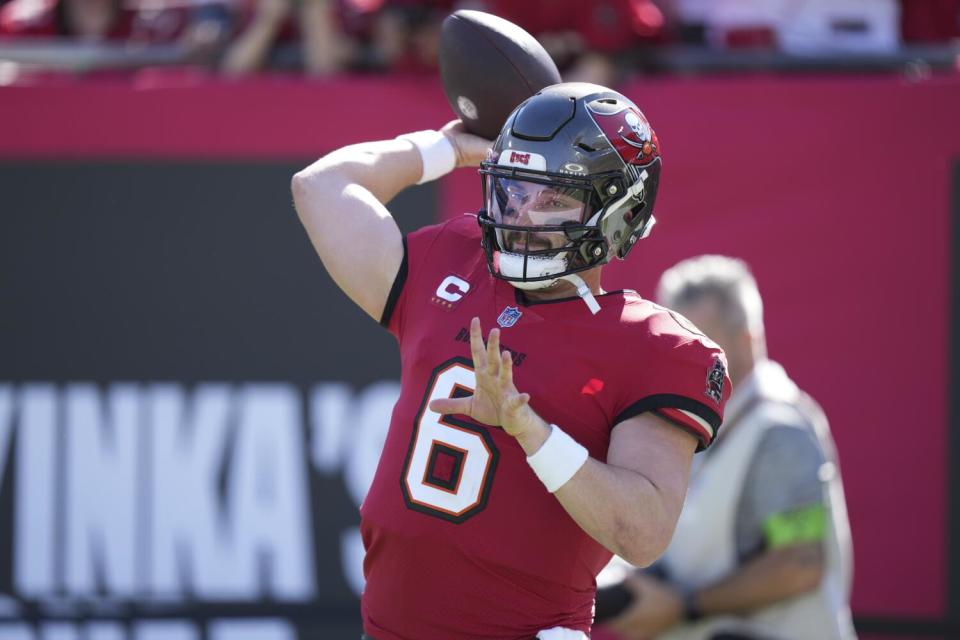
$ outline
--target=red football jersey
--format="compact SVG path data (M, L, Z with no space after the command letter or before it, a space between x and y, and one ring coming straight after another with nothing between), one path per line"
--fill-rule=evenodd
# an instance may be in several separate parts
M558 425L589 450L591 456L605 462L612 428L624 419L654 410L696 434L706 447L719 425L729 388L722 351L680 317L626 290L597 295L601 310L594 316L579 297L533 303L508 283L490 276L481 248L476 216L462 216L443 225L427 227L406 236L406 255L384 313L383 323L399 341L402 365L401 389L374 481L361 508L366 584L361 606L365 631L378 640L532 639L539 630L559 626L590 631L596 576L612 555L583 531L533 474L518 443L499 428L476 424L461 416L441 416L428 409L430 399L471 393L475 382L469 346L469 322L478 315L485 333L500 324L502 347L513 353L516 388L531 394L531 407L547 421Z

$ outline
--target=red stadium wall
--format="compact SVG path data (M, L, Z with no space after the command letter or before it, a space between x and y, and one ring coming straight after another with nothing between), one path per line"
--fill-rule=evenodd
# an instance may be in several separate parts
M747 78L649 80L632 84L623 90L641 105L663 141L664 169L655 233L626 261L608 269L606 286L632 288L651 296L659 272L682 258L706 252L743 256L755 270L765 301L769 351L827 409L840 453L855 544L854 610L860 616L941 618L947 611L948 515L948 407L949 395L951 170L960 159L960 78L936 78L917 83L897 77ZM26 159L305 160L344 144L441 125L450 115L436 82L360 78L310 83L283 79L195 84L191 78L146 75L134 82L62 83L0 88L0 159L7 162ZM477 207L478 178L466 171L441 183L442 213L449 215ZM278 200L278 212L290 205Z

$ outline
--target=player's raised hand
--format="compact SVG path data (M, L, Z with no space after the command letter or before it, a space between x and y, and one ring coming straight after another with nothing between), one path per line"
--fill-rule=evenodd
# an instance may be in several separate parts
M428 407L437 413L466 415L479 422L489 425L502 427L509 435L516 436L530 428L538 418L529 406L530 394L520 393L513 384L512 367L512 357L509 351L500 352L499 329L490 330L486 346L483 342L480 321L476 317L471 320L470 333L471 352L476 376L476 388L473 396L458 398L443 398L432 401Z
M446 124L441 131L452 143L456 152L457 168L468 167L478 167L486 157L492 145L492 141L467 132L461 120L457 119Z

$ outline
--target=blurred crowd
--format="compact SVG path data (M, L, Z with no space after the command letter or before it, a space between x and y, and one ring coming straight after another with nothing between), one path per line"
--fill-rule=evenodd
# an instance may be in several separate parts
M462 8L489 11L515 22L539 38L557 62L566 79L613 83L624 70L641 68L644 56L666 45L697 45L705 49L764 51L799 55L891 53L906 45L945 44L960 38L960 0L128 0L0 0L0 46L65 42L123 44L132 47L173 45L181 62L218 69L226 74L239 75L265 70L300 70L312 76L361 71L435 72L441 22L451 11Z

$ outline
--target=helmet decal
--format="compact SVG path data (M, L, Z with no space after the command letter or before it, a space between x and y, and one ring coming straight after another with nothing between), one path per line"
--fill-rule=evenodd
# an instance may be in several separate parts
M545 157L539 154L509 149L505 149L501 153L497 162L500 165L531 169L542 171L546 170L546 161Z
M660 155L659 142L656 134L643 114L630 106L612 114L604 114L588 107L594 120L611 144L617 151L626 164L638 165L642 166L650 163Z

